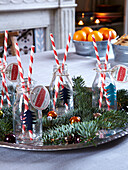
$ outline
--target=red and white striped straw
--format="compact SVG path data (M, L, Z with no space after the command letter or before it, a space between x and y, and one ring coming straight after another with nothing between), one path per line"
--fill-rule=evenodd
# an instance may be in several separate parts
M29 109L28 105L29 101L28 96L28 92L26 95L25 92L25 84L23 75L23 71L21 63L21 59L20 56L18 43L15 44L17 59L18 65L20 76L21 81L22 85L23 95L24 98L25 112ZM29 130L29 134L30 140L33 140L33 132ZM25 131L25 126L23 123L22 128L22 133L26 132Z
M59 59L58 58L56 49L54 40L53 35L51 32L50 36L53 50L56 63L58 67L60 66ZM55 94L53 104L54 104L54 108L55 108L55 104L58 96L58 92L59 88L58 88L56 89L55 90ZM57 87L59 87L61 83L62 89L64 88L62 76L60 76L60 83L58 79L58 83ZM62 73L61 69L58 69L59 73L62 74Z
M99 55L97 45L95 40L95 36L93 35L92 34L93 43L95 52L98 65L98 66L101 72L101 65L101 64ZM103 80L103 74L101 73L101 77L102 81L100 94L99 105L99 109L101 109L102 102L103 94L104 85Z
M70 32L68 38L67 42L64 56L62 64L62 69L63 71L64 67L66 61L69 48L69 46L71 38L71 34ZM66 113L68 110L68 105L69 104L65 103L65 107Z
M96 43L94 33L92 36L94 48L95 52L98 65L101 70L101 64L99 55L98 50Z
M4 74L3 69L6 64L7 50L7 46L8 32L6 29L5 31L4 46L4 54L3 65L0 57L0 63L2 67L3 67L1 71L2 77L2 86L3 86L2 90L1 94L2 92L1 103L1 107L3 105L3 101L4 93L3 89L4 87L7 99L8 106L11 106L11 104L10 100L7 86L5 76L5 72Z
M55 82L55 94L53 100L53 104L55 110L55 106L58 95L60 84L60 80L58 75Z
M105 62L105 66L104 67L106 71L107 69L108 57L109 53L111 40L111 36L112 32L110 30L109 32L109 36L107 46L106 53ZM106 101L108 106L108 110L110 110L110 103L108 99L106 94L106 90L104 88L106 99ZM105 74L103 78L104 80L102 81L105 81L106 77L106 76Z
M34 46L31 46L31 50L30 59L29 65L28 78L28 91L30 87L29 87L31 83L32 69L33 64L33 60L35 48Z
M29 130L29 134L30 140L33 140L33 134L32 130Z
M63 84L63 80L61 76L60 77L60 82L59 79L57 85L55 85L56 89L55 87L55 92L54 101L53 102L55 108L55 105L57 98L60 85L61 83L62 89L64 88ZM69 33L68 39L67 42L64 56L62 64L62 68L63 70L67 57L67 55L68 51L71 38L71 34ZM51 40L54 53L55 59L58 67L59 65L60 67L59 61L56 50L55 46L54 37L53 39L53 35L51 32L50 36ZM68 105L69 104L65 103L66 111L68 110ZM62 70L60 69L59 68L59 73L62 74Z
M4 93L3 88L2 86L1 95L1 104L0 109L4 108L3 107L4 97Z
M105 73L103 74L102 72L101 74L101 82L102 80L101 87L100 95L99 104L99 109L101 109L102 104L103 94L105 83L104 85L105 78ZM101 72L102 67L101 69L101 64L99 55L98 50L95 39L94 35L92 35L93 43L94 47L97 60L98 66ZM110 104L107 98L106 97L106 101L108 108L109 111L110 109Z
M9 31L5 30L5 34L4 43L4 54L3 63L6 64L7 52L7 44L8 36L8 32Z
M108 57L109 53L111 40L111 36L112 32L110 30L109 32L109 36L107 46L106 52L105 63L105 70L107 70Z
M27 86L28 90L28 94L29 92L29 90L31 82L32 70L33 60L35 48L34 46L31 46L30 60L29 66L28 77L28 88ZM30 140L33 140L33 134L32 130L29 130L29 134Z
M69 48L69 46L71 38L71 34L70 32L68 38L67 42L64 56L62 64L62 70L64 66L66 61Z
M2 60L0 56L0 67L3 67Z
M23 95L24 99L25 111L29 110L28 109L28 104L29 100L27 94L25 94L25 84L23 75L23 71L21 63L21 59L20 56L18 43L15 44L17 59L19 72L20 74L20 78L22 85Z
M59 67L60 66L59 59L58 58L56 49L53 35L51 32L50 37L51 41L54 54L54 55L56 62L57 66ZM59 68L59 74L61 72Z
M5 73L3 71L2 74L2 86L4 87L6 95L7 101L9 108L11 105L11 104L10 100L7 86L5 77Z

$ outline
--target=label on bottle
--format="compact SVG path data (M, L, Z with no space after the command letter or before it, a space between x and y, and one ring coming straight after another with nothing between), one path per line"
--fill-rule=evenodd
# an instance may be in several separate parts
M5 71L6 76L8 80L13 82L17 82L17 81L20 77L18 69L18 64L16 63L12 63L8 65Z
M113 79L119 82L125 82L123 83L128 82L128 68L126 66L122 65L117 65L113 67L111 71L111 76L112 74Z
M30 96L30 100L33 107L37 109L42 110L46 109L48 107L50 100L50 96L48 91L46 87L39 85L40 86L36 86L32 91Z

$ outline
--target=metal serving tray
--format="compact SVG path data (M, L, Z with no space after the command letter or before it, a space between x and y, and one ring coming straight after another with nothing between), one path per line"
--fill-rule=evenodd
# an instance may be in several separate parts
M90 147L95 146L91 144L92 145L88 145L85 143L74 144L62 145L51 145L37 146L21 144L15 144L4 142L0 142L0 147L8 148L13 149L21 150L30 151L54 151L67 150L78 149ZM122 137L128 134L128 128L124 129L126 130L118 130L116 133L116 134L110 136L103 139L99 139L94 142L96 144L94 145L99 145L107 143Z

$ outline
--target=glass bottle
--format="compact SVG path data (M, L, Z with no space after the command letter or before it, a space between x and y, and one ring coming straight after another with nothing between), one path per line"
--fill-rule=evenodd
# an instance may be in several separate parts
M96 75L92 85L92 107L100 108L99 107L100 94L102 82L101 74L105 74L104 86L102 102L101 108L107 110L111 109L116 110L117 108L116 90L116 87L115 82L111 76L110 71L110 63L107 64L107 70L104 69L105 62L101 62L101 72L100 70L98 66L98 64L96 70ZM108 100L109 102L109 108L107 102L105 101Z
M49 109L50 111L53 110L57 113L58 116L60 116L66 113L74 108L73 101L73 94L72 81L69 76L68 71L68 69L67 64L65 64L63 69L62 70L62 74L60 74L58 70L57 65L54 65L53 68L53 76L52 81L49 87L50 96L50 100ZM57 89L58 89L58 93L56 101L54 100L55 98ZM62 77L63 81L62 85L61 83L60 78ZM58 83L59 81L60 85L58 87Z
M17 86L16 93L16 99L13 106L13 130L16 137L16 143L30 144L37 145L42 145L41 138L42 140L42 110L39 110L33 107L30 100L30 96L32 91L35 86L35 84L33 80L29 86L29 92L28 89L28 82L26 78L25 80L25 87L24 94L27 95L28 95L29 102L28 103L28 109L27 111L23 111L25 110L25 105L24 100L22 87L20 82Z

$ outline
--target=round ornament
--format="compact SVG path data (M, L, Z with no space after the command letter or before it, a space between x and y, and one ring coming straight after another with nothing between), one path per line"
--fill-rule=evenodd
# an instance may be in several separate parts
M14 134L11 133L6 135L5 136L4 142L12 143L16 143L16 139Z
M33 107L37 109L42 110L46 109L48 107L50 100L50 96L48 91L46 87L39 85L40 86L36 86L32 91L30 96L30 100Z
M7 79L10 81L14 82L18 82L16 81L20 78L19 75L20 77L18 69L18 64L16 63L12 63L8 65L5 71Z
M120 82L125 82L123 83L128 82L128 68L126 66L122 65L117 65L113 67L111 71L111 74L114 80Z
M95 119L101 116L103 114L99 113L93 113L93 115Z
M70 118L70 123L72 124L76 122L80 122L81 118L76 116L74 116Z
M3 112L4 111L0 110L0 118L4 117L3 116Z
M54 111L49 111L47 115L47 117L52 117L54 120L57 116L57 113Z

